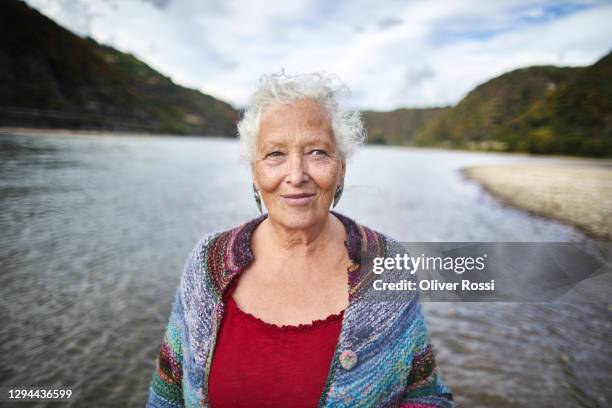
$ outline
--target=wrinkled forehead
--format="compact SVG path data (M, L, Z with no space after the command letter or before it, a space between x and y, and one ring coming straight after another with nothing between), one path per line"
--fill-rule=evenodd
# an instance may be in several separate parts
M261 116L259 130L258 145L262 145L270 143L299 143L322 142L335 145L335 142L329 116L326 110L315 101L303 100L289 104L272 104L264 109Z

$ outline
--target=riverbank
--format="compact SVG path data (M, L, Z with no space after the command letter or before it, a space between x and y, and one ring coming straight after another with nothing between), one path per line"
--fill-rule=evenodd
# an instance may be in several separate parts
M461 172L464 176L481 184L483 188L506 204L576 226L594 238L607 241L612 240L612 165L607 161L598 166L569 165L514 165L478 166L463 168Z
M67 129L39 128L17 127L0 127L0 134L8 134L32 136L75 137L103 136L124 137L161 137L184 138L192 137L197 138L215 138L232 139L232 137L222 136L185 135L162 133L132 132L104 130L89 130Z
M122 132L103 130L87 130L65 129L39 128L17 127L0 127L0 134L9 134L31 136L44 136L77 137L100 136L132 137L168 136L174 136L176 135L147 133L143 132Z

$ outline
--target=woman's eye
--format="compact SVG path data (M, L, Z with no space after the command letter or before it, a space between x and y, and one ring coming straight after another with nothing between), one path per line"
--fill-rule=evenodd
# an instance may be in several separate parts
M310 152L311 155L316 156L322 156L326 155L326 152L323 150L319 149L315 149Z
M273 157L275 158L282 157L283 153L279 151L274 151L270 153L265 157Z

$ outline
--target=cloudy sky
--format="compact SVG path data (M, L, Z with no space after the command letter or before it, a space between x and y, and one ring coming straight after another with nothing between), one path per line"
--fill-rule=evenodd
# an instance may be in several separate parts
M131 53L180 84L198 89L239 107L244 106L260 74L284 69L289 72L324 71L338 74L352 91L349 103L359 109L391 110L400 107L427 107L455 104L476 85L507 71L524 66L549 64L571 66L592 64L612 49L612 1L596 0L554 1L486 0L400 1L372 0L332 1L328 0L262 0L25 0L32 6L79 35L88 35L100 42Z

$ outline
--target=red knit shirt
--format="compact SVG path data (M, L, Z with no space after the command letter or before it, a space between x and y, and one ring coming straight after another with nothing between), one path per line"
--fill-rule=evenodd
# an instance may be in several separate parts
M212 408L239 407L315 407L323 391L340 331L344 311L310 323L296 326L279 326L265 322L258 318L239 309L231 294L237 282L233 282L226 295L226 307L216 344L209 377L209 395Z

